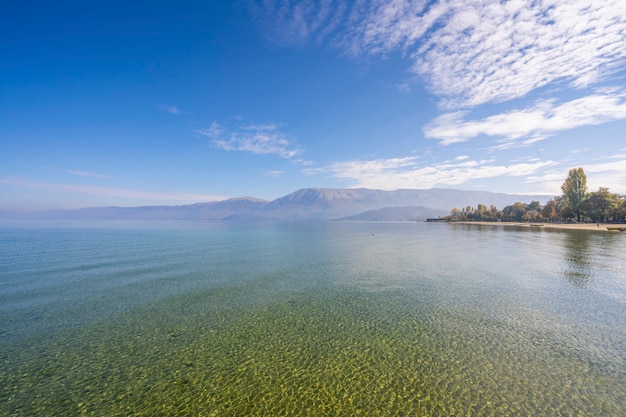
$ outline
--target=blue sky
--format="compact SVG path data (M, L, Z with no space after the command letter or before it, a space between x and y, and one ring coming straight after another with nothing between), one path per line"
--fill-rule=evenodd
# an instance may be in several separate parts
M557 195L570 167L584 167L591 191L603 186L626 195L626 3L622 0L584 1L580 0L510 1L298 1L282 0L151 2L43 2L26 0L2 7L0 30L0 209L18 210L114 205L123 206L182 204L244 196L273 199L305 187L362 187L382 189L419 188L451 188L513 193Z

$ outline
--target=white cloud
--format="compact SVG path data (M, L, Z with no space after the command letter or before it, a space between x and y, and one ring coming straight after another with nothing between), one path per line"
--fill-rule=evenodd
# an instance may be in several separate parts
M339 162L320 168L302 170L307 175L326 175L348 182L349 186L390 190L405 188L430 188L442 186L454 186L466 183L471 180L507 176L522 177L531 175L547 167L554 165L554 161L536 161L531 163L525 162L507 165L499 165L491 160L469 160L465 158L423 166L418 165L418 157L383 159L364 161L347 161Z
M177 106L171 105L160 105L157 107L161 110L171 114L177 115L181 113Z
M264 155L273 154L288 159L298 155L301 151L297 149L291 149L291 144L289 140L279 132L273 132L267 133L259 132L255 132L251 134L231 134L228 138L215 140L213 143L219 148L228 151L239 151L250 152L255 154Z
M244 130L261 131L274 131L278 129L278 126L275 124L251 124L249 125L242 125L240 128Z
M425 1L398 0L392 1L385 1L380 0L370 2L365 6L353 10L351 17L352 23L340 44L352 55L375 55L380 54L384 55L399 50L406 52L410 49L437 23L449 12L450 6L447 1L439 2L430 5Z
M446 107L470 107L489 102L500 102L524 96L532 90L557 82L562 82L576 88L589 86L604 79L620 69L626 58L626 50L623 45L626 28L626 2L619 0L607 0L602 2L547 0L540 2L512 1L508 2L487 2L476 0L449 4L448 12L414 51L412 71L425 77L434 93L444 98L443 103Z
M211 138L214 145L223 150L249 152L260 155L276 155L282 158L289 159L293 158L302 153L302 149L296 145L292 139L286 134L278 130L278 126L273 124L249 125L243 125L233 130L229 130L213 121L209 128L195 131L197 133Z
M533 1L514 0L503 2L472 0L461 1L391 0L355 1L347 12L344 1L263 0L252 5L255 13L278 42L287 45L304 45L308 40L327 41L354 56L383 56L400 51L410 61L406 64L410 71L424 78L435 95L441 97L443 106L451 108L473 107L487 102L500 102L521 97L538 88L557 83L576 88L586 87L606 79L621 69L626 59L626 50L623 46L626 32L626 2L622 0L605 0L594 2L583 0L551 0Z
M626 156L622 156L616 159L606 162L600 162L593 164L587 164L583 167L588 179L588 184L590 191L594 191L601 187L607 187L613 192L626 195ZM613 159L617 158L609 158Z
M609 188L611 192L626 194L626 155L612 155L599 162L593 163L586 163L582 166L586 175L589 191L595 191L600 187L605 187ZM548 192L556 195L560 195L560 187L567 177L569 169L582 165L568 163L568 164L561 163L550 170L539 175L533 175L526 178L525 182L536 184L539 192Z
M341 22L346 17L347 5L343 2L328 0L263 0L250 2L251 8L265 35L269 40L279 45L300 47L312 39L322 43L328 36Z
M210 138L215 139L219 138L225 131L225 129L220 125L217 122L213 121L209 127L205 129L195 130L195 133L197 133Z
M512 146L514 141L522 141L517 144L526 145L546 138L559 132L583 126L594 125L616 120L626 119L626 93L598 93L559 104L552 100L541 101L526 109L512 111L487 117L481 120L464 120L465 112L455 112L443 114L424 127L424 137L437 139L444 145L465 141L481 135L485 135L498 138L503 144L497 147L501 149Z
M622 87L599 87L606 84L621 85L624 81L616 78L626 65L626 0L606 0L591 2L587 0L490 1L478 0L357 0L353 2L333 1L253 0L256 15L277 43L292 46L323 42L355 58L402 56L409 74L403 82L393 81L401 91L407 91L410 83L422 79L447 111L424 127L424 135L445 145L462 142L483 136L495 139L496 143L491 149L503 149L530 145L567 130L626 119L626 90ZM342 161L320 168L303 169L309 175L328 175L345 181L352 186L389 189L459 185L476 179L512 176L548 192L562 183L561 163L538 160L512 161L506 164L461 155L449 161L427 165L420 164L415 157L361 161ZM533 91L544 97L558 97L567 89L569 98L544 98L526 107L505 110L485 117L472 117L470 110L487 103L500 103L525 97ZM616 178L626 184L622 157L617 157L594 165L584 164L585 170L609 184L617 185ZM553 180L542 174L548 169L556 169Z
M264 175L276 178L281 177L285 172L286 171L280 170L263 170Z
M308 166L314 165L314 162L309 160L306 160L299 158L295 159L294 159L290 162L293 162L295 165Z

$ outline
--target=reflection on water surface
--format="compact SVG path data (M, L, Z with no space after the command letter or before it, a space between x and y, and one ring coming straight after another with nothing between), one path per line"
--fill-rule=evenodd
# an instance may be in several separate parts
M590 239L593 237L591 233L571 232L565 235L564 240L564 247L566 251L565 258L567 266L564 272L565 277L574 285L578 287L586 287L593 278L593 270L592 255L590 252Z

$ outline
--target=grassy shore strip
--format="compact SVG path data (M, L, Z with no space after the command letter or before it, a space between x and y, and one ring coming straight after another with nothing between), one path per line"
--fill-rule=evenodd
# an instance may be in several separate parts
M538 227L554 229L577 230L582 230L611 232L616 231L611 229L626 227L626 225L609 223L548 223L550 222L540 223L514 222L494 222L472 221L460 221L458 222L451 222L455 224L474 224L479 225L502 226L508 227L512 226L521 227Z

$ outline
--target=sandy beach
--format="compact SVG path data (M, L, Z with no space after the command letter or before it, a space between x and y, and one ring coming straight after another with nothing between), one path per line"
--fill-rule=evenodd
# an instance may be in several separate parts
M470 221L463 221L459 222L453 222L457 224L471 224L492 226L497 227L501 226L506 227L516 226L517 227L531 227L555 229L580 230L610 232L614 232L613 230L609 230L609 228L621 228L626 229L626 224L604 223L551 223L547 222L543 223L509 222L492 222Z

